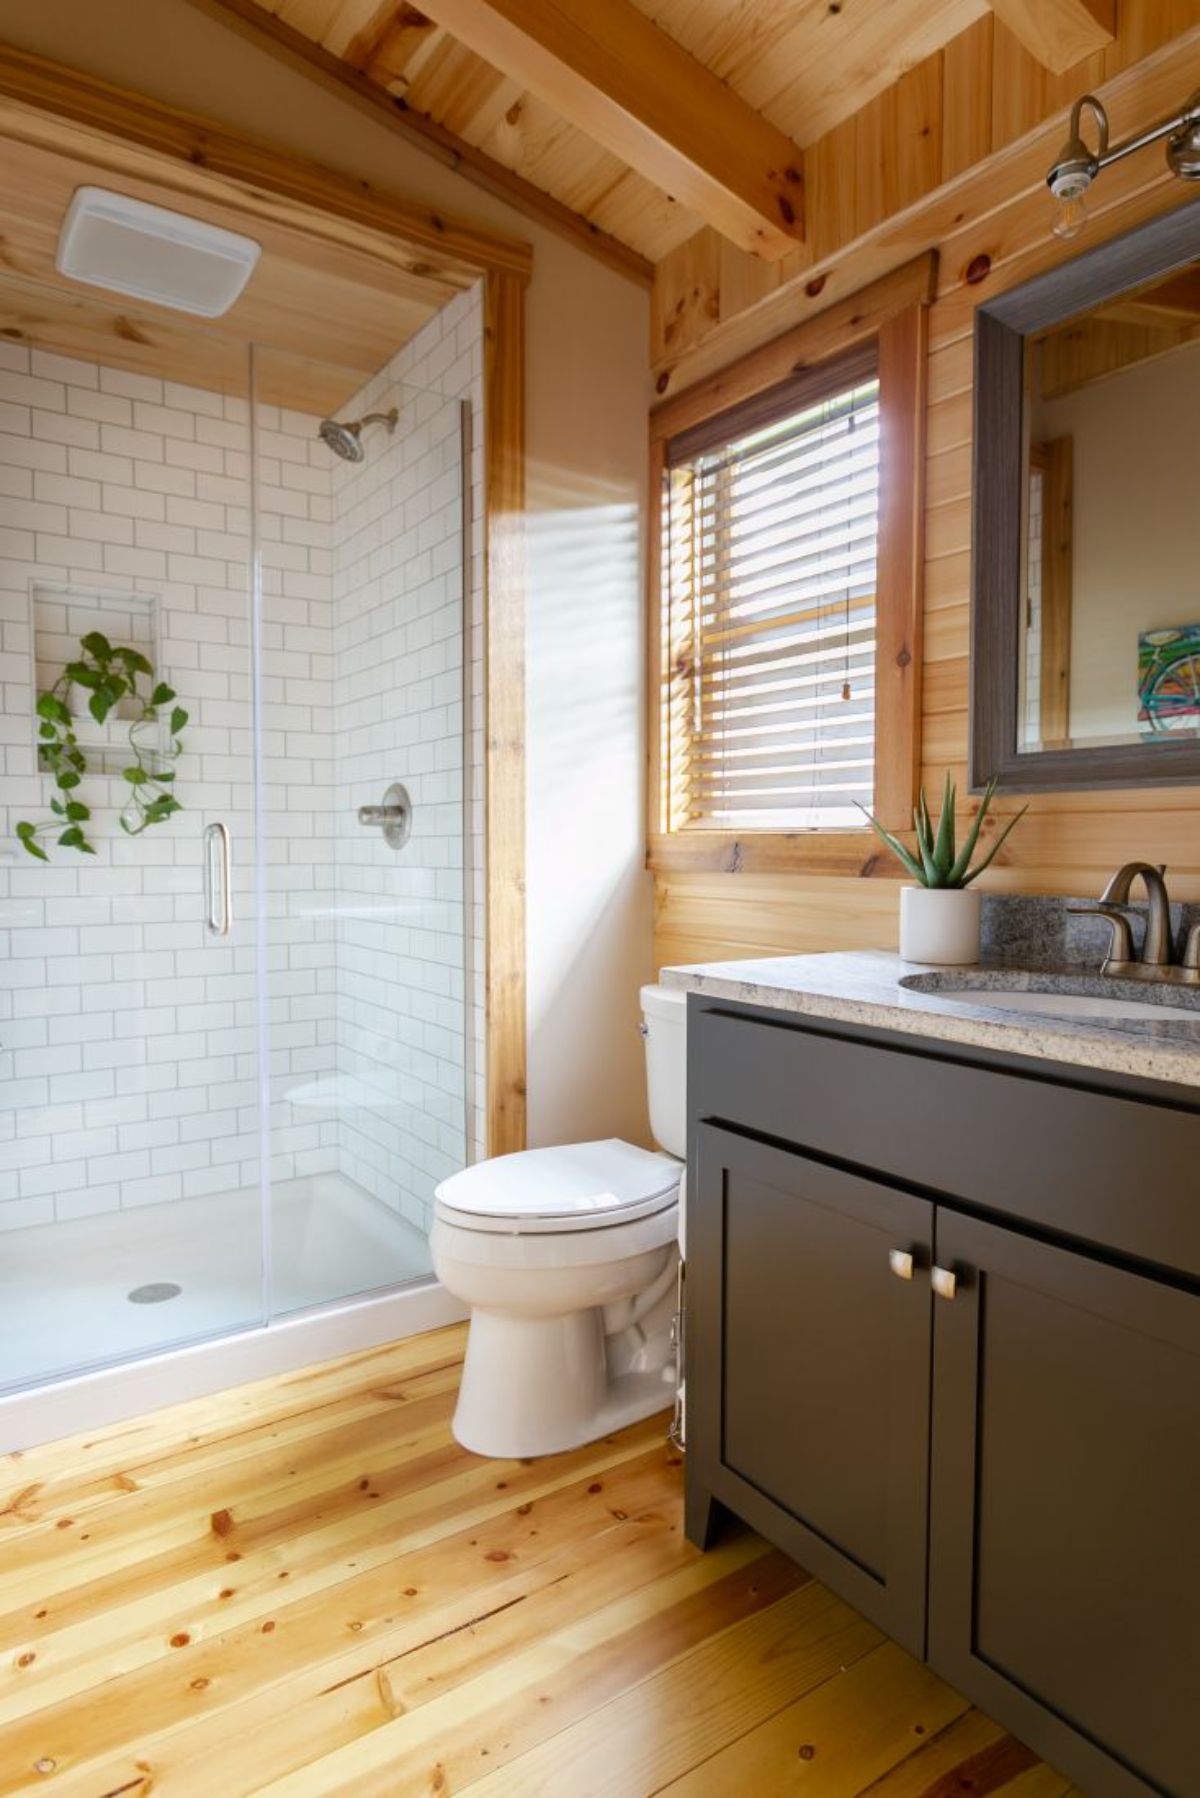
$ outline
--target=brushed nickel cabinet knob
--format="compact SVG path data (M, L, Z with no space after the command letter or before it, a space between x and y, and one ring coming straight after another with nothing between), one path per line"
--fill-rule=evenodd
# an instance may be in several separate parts
M931 1282L934 1292L944 1299L952 1300L956 1297L957 1281L955 1273L948 1269L934 1265L931 1271Z
M902 1280L911 1281L914 1273L914 1258L911 1252L894 1248L889 1251L889 1268L893 1275Z

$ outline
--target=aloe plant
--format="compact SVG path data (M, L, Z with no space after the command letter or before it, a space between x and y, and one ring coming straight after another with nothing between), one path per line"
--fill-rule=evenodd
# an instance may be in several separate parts
M980 834L996 789L996 778L989 782L961 847L957 846L955 816L956 786L947 772L938 822L934 827L923 786L913 815L917 849L915 854L895 835L884 828L866 808L859 806L873 829L918 885L941 889L963 889L988 868L1028 807L1024 806L1005 826L984 858L972 867Z

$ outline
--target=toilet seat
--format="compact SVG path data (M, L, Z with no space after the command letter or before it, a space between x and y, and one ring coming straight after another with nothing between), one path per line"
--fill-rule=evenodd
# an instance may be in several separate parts
M625 1225L666 1212L676 1205L682 1167L671 1155L645 1150L617 1139L516 1152L472 1165L442 1182L436 1189L435 1216L444 1223L461 1229L492 1235L527 1235L590 1232Z

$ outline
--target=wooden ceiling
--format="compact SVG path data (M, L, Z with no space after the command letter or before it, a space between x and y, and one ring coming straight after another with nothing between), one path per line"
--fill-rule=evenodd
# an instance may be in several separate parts
M259 348L259 396L306 411L332 412L395 353L456 290L445 278L413 274L344 246L332 247L272 219L251 219L229 206L172 191L125 174L114 179L88 159L10 140L3 145L5 179L0 185L0 339L223 392L246 392L246 344ZM86 184L104 186L257 238L263 253L245 291L228 313L214 321L199 321L175 310L132 301L59 276L53 266L59 229L74 191Z
M537 196L586 225L598 243L657 263L707 225L741 249L771 264L805 249L805 152L954 39L993 14L1043 69L1059 75L1113 40L1118 0L419 0L279 0L191 0L209 12L268 34L277 47L329 79L340 72L348 89L390 104L393 117L444 154L459 150L463 172L520 202Z

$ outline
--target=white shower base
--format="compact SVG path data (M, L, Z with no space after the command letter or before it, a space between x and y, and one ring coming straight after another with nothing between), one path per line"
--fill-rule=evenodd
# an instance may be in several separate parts
M0 1234L0 1392L0 1452L16 1448L456 1320L464 1313L431 1277L428 1243L423 1234L340 1175L279 1182L272 1189L272 1322L264 1324L259 1193L251 1189ZM131 1303L129 1292L161 1281L179 1285L179 1295L154 1303Z

